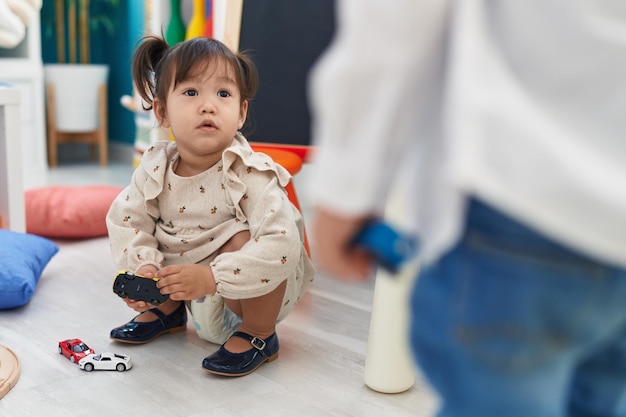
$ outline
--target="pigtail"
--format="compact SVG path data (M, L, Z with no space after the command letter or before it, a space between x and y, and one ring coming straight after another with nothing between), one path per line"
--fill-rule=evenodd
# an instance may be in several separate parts
M155 88L156 78L160 76L160 64L162 60L167 54L170 48L168 44L163 39L150 35L142 38L139 42L132 60L132 76L136 86L138 93L147 105L144 109L151 111L154 99L158 95Z
M241 52L236 54L239 71L241 75L241 94L243 99L250 101L256 94L259 84L259 77L257 68L253 61L248 56L246 53Z

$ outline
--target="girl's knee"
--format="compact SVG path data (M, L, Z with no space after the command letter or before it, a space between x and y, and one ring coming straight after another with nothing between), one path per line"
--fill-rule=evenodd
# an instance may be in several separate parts
M236 300L228 299L224 298L224 302L230 311L240 317L242 317L243 316L243 312L241 302L240 300Z
M237 233L232 237L220 248L218 252L219 254L228 252L232 252L240 250L250 239L251 235L249 230L245 230Z

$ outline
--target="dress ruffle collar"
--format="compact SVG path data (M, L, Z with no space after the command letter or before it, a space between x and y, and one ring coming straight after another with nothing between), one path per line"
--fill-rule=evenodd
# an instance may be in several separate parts
M225 187L226 196L232 212L239 220L245 222L247 218L240 207L240 201L246 193L247 185L238 175L236 168L239 163L262 172L268 171L274 173L280 186L284 188L291 180L291 176L285 168L277 164L267 155L253 150L244 136L237 132L232 145L222 153L222 173L224 177L223 183ZM165 183L165 171L179 156L175 143L163 141L153 145L145 152L141 163L141 167L147 175L147 179L143 189L146 201L156 199L164 189ZM154 216L158 216L158 213L149 213Z

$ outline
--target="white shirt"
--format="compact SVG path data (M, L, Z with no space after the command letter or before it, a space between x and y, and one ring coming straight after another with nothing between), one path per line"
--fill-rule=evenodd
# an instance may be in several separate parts
M391 3L372 0L340 0L338 7L338 29L333 43L312 72L310 90L313 119L313 144L320 148L316 158L316 177L312 184L316 203L344 214L362 214L381 209L395 175L414 178L408 195L413 203L425 260L434 259L456 242L463 226L464 209L468 196L475 196L555 240L588 255L613 264L626 266L626 0L472 0L444 1L395 0Z

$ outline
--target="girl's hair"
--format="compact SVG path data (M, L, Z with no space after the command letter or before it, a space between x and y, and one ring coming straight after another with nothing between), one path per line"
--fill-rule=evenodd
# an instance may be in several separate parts
M153 35L149 35L142 38L135 52L132 62L132 75L136 85L137 91L147 104L146 110L152 109L155 97L164 100L170 89L185 80L196 75L210 64L215 63L224 63L231 67L235 74L235 81L240 91L242 101L252 99L257 91L259 80L258 73L255 65L245 53L234 53L220 41L204 37L193 38L170 48L166 41Z

